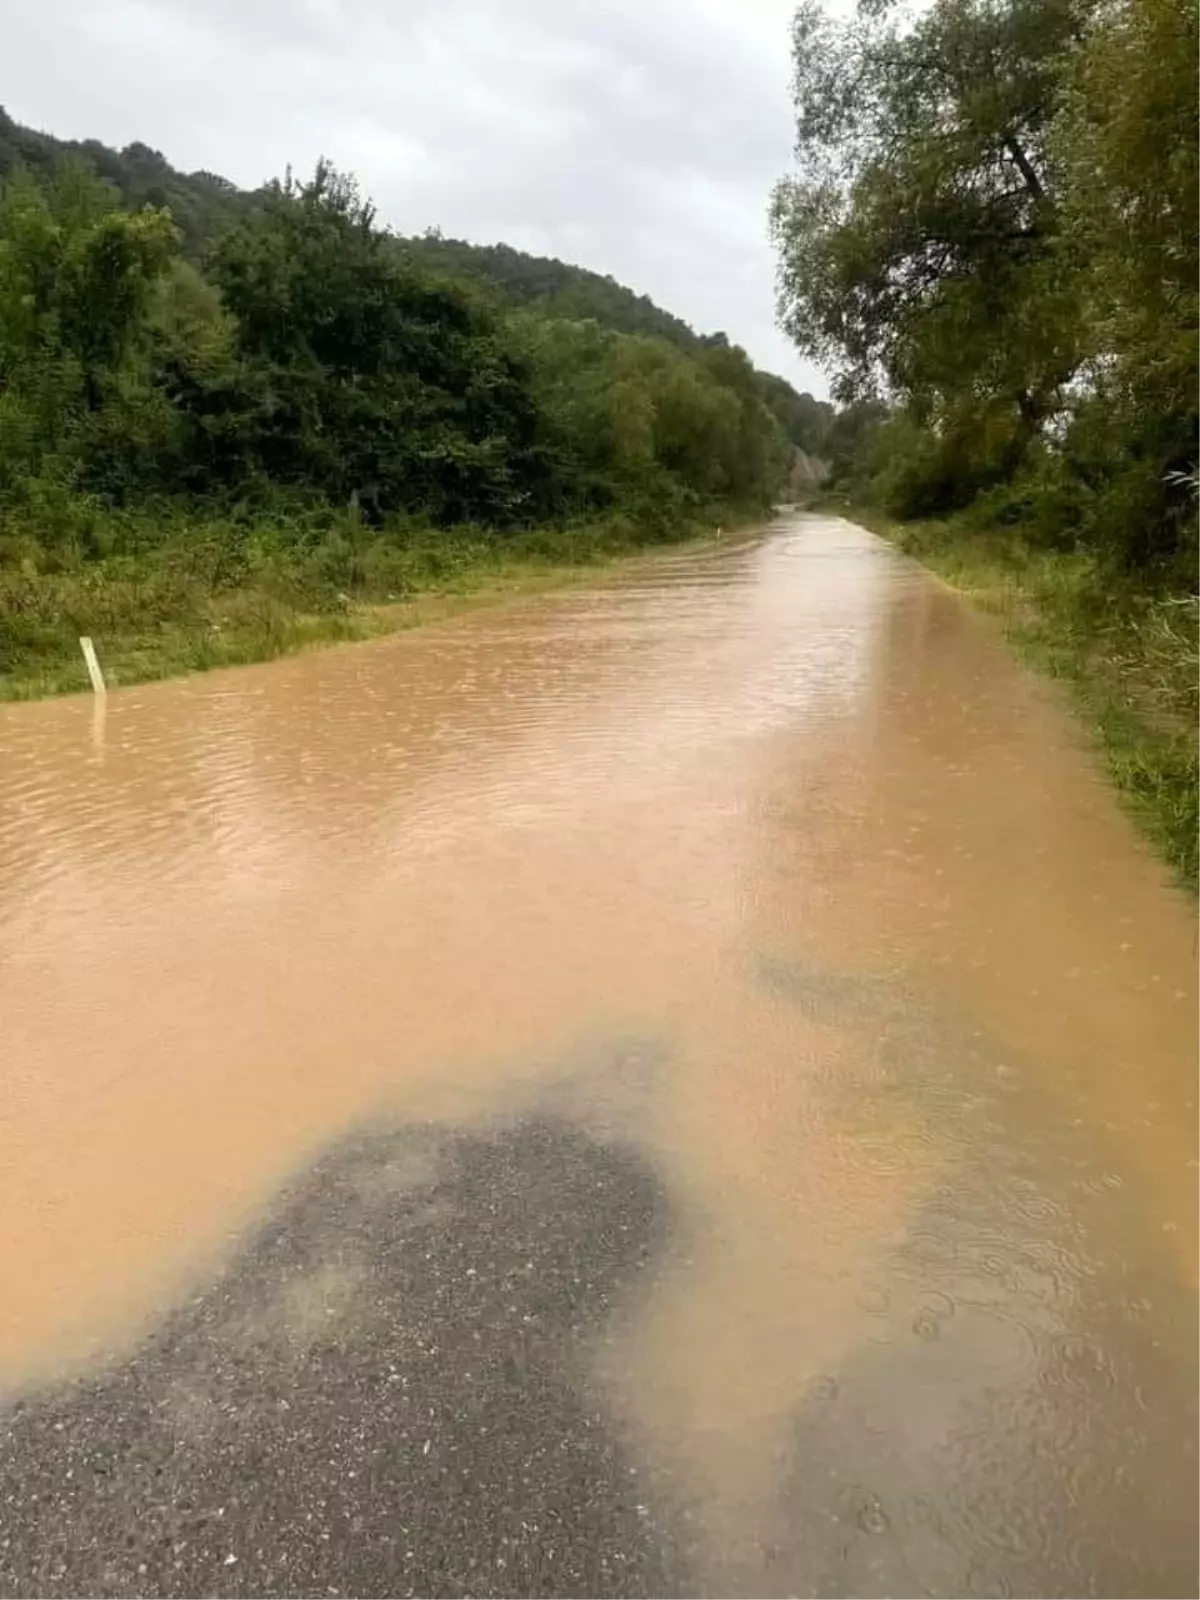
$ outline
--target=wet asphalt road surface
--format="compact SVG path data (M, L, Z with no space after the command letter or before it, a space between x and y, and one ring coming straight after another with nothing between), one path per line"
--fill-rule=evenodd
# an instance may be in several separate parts
M564 1124L538 1120L475 1136L412 1129L360 1138L331 1153L289 1190L215 1285L175 1313L123 1364L16 1403L0 1432L0 1591L5 1595L496 1595L655 1594L688 1588L679 1514L668 1512L625 1454L586 1378L586 1349L602 1333L614 1300L635 1283L664 1238L664 1198L654 1179L626 1150L595 1143Z

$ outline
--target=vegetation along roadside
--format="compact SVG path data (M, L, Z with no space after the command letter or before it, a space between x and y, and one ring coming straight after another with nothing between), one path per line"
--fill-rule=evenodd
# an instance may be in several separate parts
M759 370L721 333L706 336L606 277L508 249L390 234L351 178L321 162L312 177L243 192L209 173L181 174L149 148L64 143L0 117L0 699L84 688L79 635L94 637L107 673L118 683L260 658L324 640L363 637L443 609L456 599L538 583L633 551L758 517L784 489L800 457L816 458L832 407Z
M319 646L379 637L471 608L570 583L653 549L644 528L622 516L519 531L500 541L489 528L391 528L377 536L322 515L311 543L295 542L270 523L189 525L156 531L150 550L73 564L62 571L0 574L0 631L8 615L7 668L0 672L0 700L27 700L89 688L79 640L86 633L98 643L105 680L113 687L269 659ZM761 516L761 509L722 506L707 515L676 518L669 531L670 543L711 536L715 525L731 529Z

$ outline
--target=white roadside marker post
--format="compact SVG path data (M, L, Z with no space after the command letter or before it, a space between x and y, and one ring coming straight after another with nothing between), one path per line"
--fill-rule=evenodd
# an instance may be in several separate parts
M106 686L92 639L88 636L81 636L79 641L93 691L98 695L106 695Z

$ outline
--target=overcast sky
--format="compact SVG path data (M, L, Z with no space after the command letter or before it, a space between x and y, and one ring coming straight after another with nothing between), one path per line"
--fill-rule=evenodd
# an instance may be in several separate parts
M1 0L4 69L0 100L17 120L65 137L95 137L116 147L140 139L186 170L204 167L251 187L291 165L304 172L321 154L357 173L384 221L402 233L439 225L447 236L510 244L607 272L707 332L723 329L762 366L824 394L822 377L800 361L773 323L773 258L765 230L769 190L788 164L791 136L788 96L790 0Z

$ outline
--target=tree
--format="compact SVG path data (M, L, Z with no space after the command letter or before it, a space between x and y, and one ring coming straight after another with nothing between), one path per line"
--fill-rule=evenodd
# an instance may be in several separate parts
M775 416L790 443L810 456L822 458L836 409L828 402L817 400L808 392L799 393L788 381L772 374L758 373L758 380L764 400Z
M1047 143L1059 99L1060 58L1084 25L1088 0L940 0L908 26L864 8L844 22L822 11L819 0L804 0L794 24L797 173L776 188L771 221L780 254L780 316L801 350L838 370L838 392L847 399L883 388L915 403L925 422L964 427L998 413L1008 419L1012 452L1019 453L1053 410L1078 361L1072 291L1056 278L1053 261L1059 191Z
M1087 487L1091 537L1128 566L1179 566L1191 587L1196 583L1195 472L1198 424L1197 397L1200 254L1197 58L1200 36L1196 0L1129 0L1106 4L1069 62L1064 103L1052 140L1063 189L1062 260L1080 286L1082 309L1081 348L1085 381L1067 443L1066 463Z
M257 448L265 474L280 482L311 485L340 502L355 496L371 515L397 510L423 511L439 522L469 519L507 521L523 513L532 487L534 416L525 376L506 349L497 322L461 288L420 275L397 258L353 182L322 162L309 183L288 181L269 190L260 213L223 238L213 255L212 275L236 324L238 351L261 382Z
M127 415L146 394L145 315L175 249L176 235L167 213L148 209L135 215L113 209L113 196L83 171L70 168L48 189L19 172L0 188L0 484L9 489L47 472L81 481L105 466L105 440L116 415Z
M666 519L723 498L751 504L768 502L784 479L787 451L782 429L760 395L759 378L742 350L727 346L696 359L661 338L619 334L592 321L572 322L525 313L511 324L533 375L539 418L539 439L560 494L578 509L624 506L652 519Z

